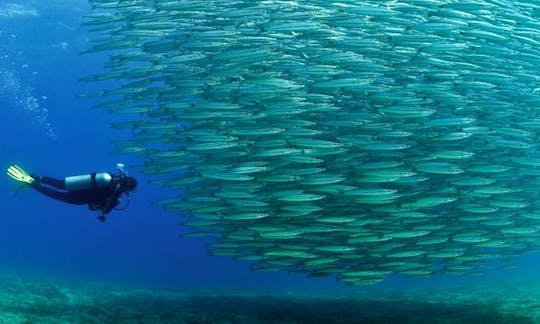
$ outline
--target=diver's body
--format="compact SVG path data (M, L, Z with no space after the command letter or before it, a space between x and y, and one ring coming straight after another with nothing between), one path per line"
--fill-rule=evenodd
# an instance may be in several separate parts
M88 204L89 209L94 210L100 210L102 213L100 220L114 208L120 203L120 198L123 192L120 190L121 182L120 177L112 176L113 179L109 185L102 187L95 186L88 189L82 189L70 191L66 189L65 179L57 179L49 177L44 177L32 176L36 181L31 184L32 188L54 199L68 203L78 205Z
M17 166L11 166L8 170L8 175L14 179L30 186L36 190L51 198L64 202L77 205L87 204L91 210L99 210L102 214L97 218L103 222L106 214L119 205L121 194L127 194L136 188L137 182L135 178L128 176L123 170L123 165L119 163L119 174L115 175L108 173L93 173L85 175L73 176L62 179L58 179L50 177L32 175L28 175L23 169Z

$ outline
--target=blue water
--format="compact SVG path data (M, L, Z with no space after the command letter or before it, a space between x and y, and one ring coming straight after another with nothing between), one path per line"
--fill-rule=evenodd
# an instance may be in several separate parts
M89 47L86 31L78 26L84 14L90 10L85 1L70 1L68 6L61 1L23 1L17 3L36 10L36 14L23 14L12 17L0 16L0 127L2 131L2 150L0 166L5 169L14 162L37 174L60 177L98 171L115 172L116 162L124 162L128 167L129 174L139 178L139 186L133 194L129 207L125 211L112 212L106 223L96 221L98 214L82 206L68 205L48 198L30 189L24 190L17 196L13 195L18 185L6 176L0 183L0 194L2 206L2 224L0 228L0 270L37 275L96 281L115 282L178 289L267 290L322 289L345 288L332 280L310 279L298 274L250 272L248 263L209 255L206 246L209 240L180 238L180 233L187 230L179 226L180 214L166 213L160 206L152 206L152 201L170 198L173 193L147 183L148 178L132 167L139 162L128 156L111 155L113 148L109 141L123 135L109 126L113 117L105 111L91 108L96 101L77 98L77 95L102 90L97 84L81 82L79 78L102 72L103 56L78 54Z
M351 293L364 289L407 289L437 285L474 284L488 281L498 282L527 277L534 278L540 269L538 253L531 253L516 261L517 269L503 270L480 277L441 276L419 279L390 278L372 287L348 287L330 278L309 278L301 274L250 272L249 263L209 255L206 248L209 239L189 239L179 237L186 230L179 225L181 216L152 205L153 201L170 198L175 193L147 183L148 177L140 173L133 166L140 162L131 157L109 154L114 149L109 141L123 135L109 126L114 117L105 111L91 108L95 100L76 98L81 94L99 91L101 85L78 81L81 77L102 73L103 55L79 55L89 47L87 30L79 27L82 17L90 9L84 0L59 1L17 1L22 7L11 16L0 10L0 128L3 135L1 141L0 168L16 163L37 174L58 177L101 171L114 171L117 162L126 163L130 174L139 179L139 187L133 195L128 209L112 213L105 224L96 220L97 214L82 206L73 206L49 199L30 189L24 190L17 196L12 195L18 186L6 176L0 183L0 194L2 206L0 233L0 272L11 272L23 275L62 278L92 282L108 282L139 286L185 290L278 292L325 292L331 294ZM0 9L9 2L0 1Z

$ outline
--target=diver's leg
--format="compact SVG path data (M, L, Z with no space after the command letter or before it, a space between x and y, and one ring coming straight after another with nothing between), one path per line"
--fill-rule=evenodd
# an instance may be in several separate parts
M57 200L72 204L80 205L88 203L88 199L84 195L80 195L75 192L65 192L57 191L51 188L42 185L38 182L34 182L32 185L33 188L38 191L47 196Z
M41 177L42 176L38 176L34 177L38 182L60 189L66 190L65 184L65 180L63 178L62 180L50 177L45 177L47 176Z

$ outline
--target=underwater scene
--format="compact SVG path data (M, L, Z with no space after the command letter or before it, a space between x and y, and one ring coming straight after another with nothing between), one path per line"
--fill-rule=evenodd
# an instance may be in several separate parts
M189 0L0 0L0 105L4 178L0 183L4 208L0 237L0 323L540 323L540 145L540 2L495 0L313 1Z

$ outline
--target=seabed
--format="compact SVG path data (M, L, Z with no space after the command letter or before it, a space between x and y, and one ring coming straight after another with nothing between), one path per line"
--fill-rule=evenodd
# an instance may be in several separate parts
M384 289L373 286L348 295L329 295L297 294L290 292L275 294L261 294L242 292L221 292L217 294L206 291L193 292L145 289L104 283L87 283L44 278L28 278L10 275L0 277L0 323L206 323L239 323L243 324L272 323L288 324L297 323L491 323L538 323L540 319L540 282L533 283L526 281L496 286L492 284L428 287L415 287Z

